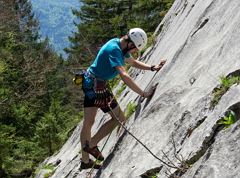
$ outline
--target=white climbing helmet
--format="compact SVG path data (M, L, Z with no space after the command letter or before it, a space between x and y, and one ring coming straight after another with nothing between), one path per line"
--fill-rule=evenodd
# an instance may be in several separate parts
M128 35L129 36L131 40L134 44L138 50L141 50L146 46L147 42L147 35L144 30L143 30L140 28L132 28L134 29L130 29Z

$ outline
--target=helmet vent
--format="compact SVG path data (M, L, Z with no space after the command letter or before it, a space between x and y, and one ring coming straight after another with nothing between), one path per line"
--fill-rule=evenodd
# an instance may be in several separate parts
M132 28L134 29L130 29L129 34L130 34L129 36L131 40L139 50L142 50L146 44L147 42L147 36L146 34L142 29L138 28Z

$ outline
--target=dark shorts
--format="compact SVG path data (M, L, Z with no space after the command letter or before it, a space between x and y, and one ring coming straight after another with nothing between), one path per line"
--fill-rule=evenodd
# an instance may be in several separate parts
M95 105L96 98L96 94L94 90L94 80L98 80L94 78L87 72L84 76L82 88L85 95L84 98L84 108L87 107L99 107ZM109 106L108 105L100 107L99 108L105 113L109 112L110 111L118 106L118 103L115 98L110 88L108 87L109 90L113 99L111 101L109 104ZM109 108L110 105L111 109Z

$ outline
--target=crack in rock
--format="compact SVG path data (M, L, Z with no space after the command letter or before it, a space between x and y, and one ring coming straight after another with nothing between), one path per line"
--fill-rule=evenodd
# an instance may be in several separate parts
M214 88L211 95L215 96L213 97L211 102L210 105L210 109L213 110L218 103L222 97L231 87L230 85L228 88L223 86L223 84L219 84L218 86ZM230 73L226 76L226 79L229 79L233 77L240 77L240 70L236 70ZM218 92L221 90L223 89L221 88L225 88L225 90L220 93ZM218 95L216 97L216 93L219 93Z
M157 175L161 170L163 167L164 166L159 166L161 167L158 167L148 170L144 173L139 176L142 178L152 178L152 177Z
M210 19L206 18L194 32L191 36L192 37L201 29L206 25L209 20Z
M233 111L235 114L238 121L240 118L240 102L237 103L231 106L224 112L224 116L220 117L212 128L212 130L210 134L206 136L199 151L198 151L189 159L184 162L188 165L186 166L183 165L179 167L181 168L182 167L186 168L187 166L188 170L190 166L194 164L207 153L206 155L206 159L208 159L210 157L212 150L212 145L214 144L216 136L218 135L218 133L224 129L224 125L220 125L219 122L229 111ZM187 169L179 169L169 176L169 178L175 178L180 177L185 173L187 172ZM199 121L197 125L201 125L204 121L207 118L203 118L203 119Z

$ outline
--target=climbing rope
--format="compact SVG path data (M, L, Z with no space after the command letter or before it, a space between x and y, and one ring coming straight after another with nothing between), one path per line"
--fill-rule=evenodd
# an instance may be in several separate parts
M173 166L164 161L155 155L148 147L135 136L126 128L115 114L110 106L109 107L109 108L111 112L114 116L114 117L124 130L129 134L139 143L155 158L164 164L171 168L179 169L178 168L178 167Z

